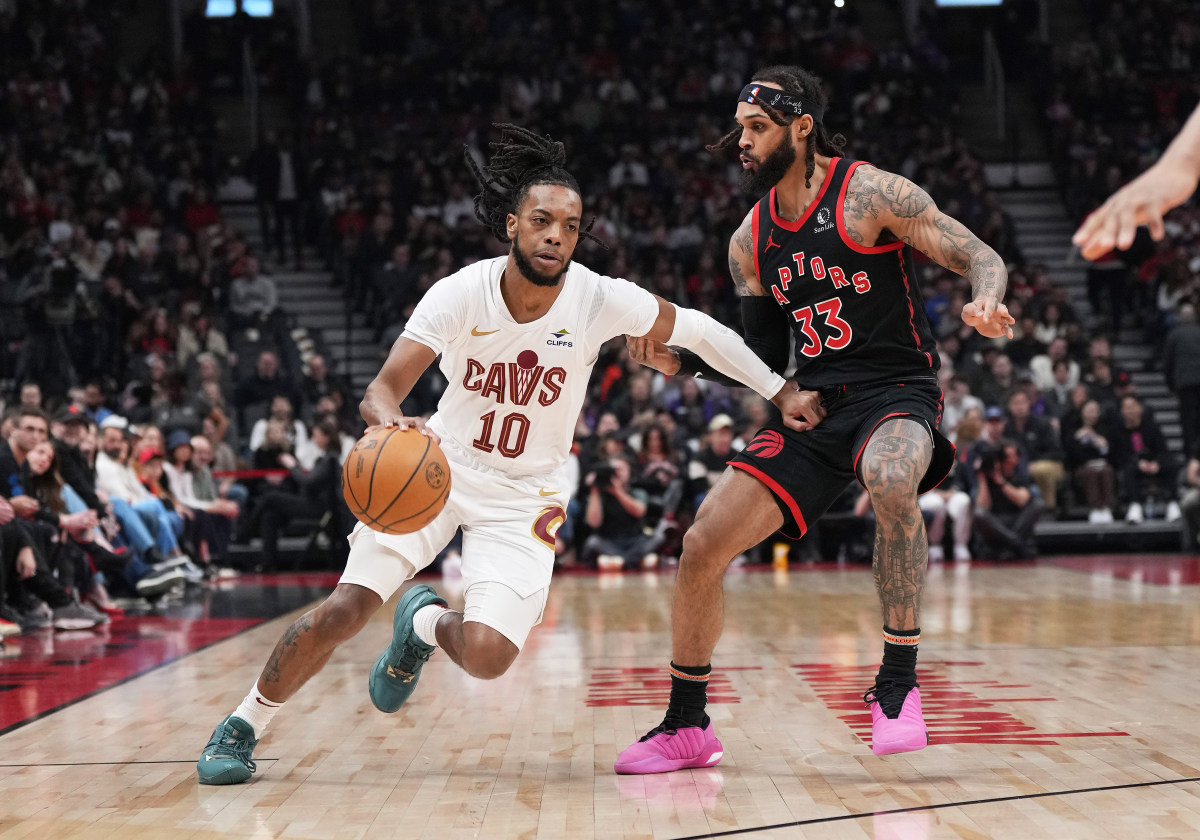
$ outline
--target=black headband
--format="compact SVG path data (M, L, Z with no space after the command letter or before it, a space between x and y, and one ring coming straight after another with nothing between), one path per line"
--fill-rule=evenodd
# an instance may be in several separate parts
M812 101L797 93L764 86L759 84L749 84L743 88L737 101L751 103L764 104L784 113L796 116L808 113L815 122L821 122L823 114L823 109Z

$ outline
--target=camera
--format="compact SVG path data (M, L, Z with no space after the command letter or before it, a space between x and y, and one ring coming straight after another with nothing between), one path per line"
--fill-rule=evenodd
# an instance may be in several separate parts
M1001 453L995 447L990 447L983 448L979 456L978 465L977 469L986 475L990 475L995 471L996 467L999 462Z
M594 471L594 486L603 490L607 490L616 474L615 468L609 463L605 462L597 467Z
M25 290L25 305L33 321L51 326L70 326L75 322L78 299L77 287L78 275L73 266L62 257L53 252L39 253L38 264L31 270Z

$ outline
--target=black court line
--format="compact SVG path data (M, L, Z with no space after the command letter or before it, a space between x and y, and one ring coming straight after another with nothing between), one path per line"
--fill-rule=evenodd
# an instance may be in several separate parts
M1088 793L1200 782L1200 777L1184 778L1056 791L952 802L870 812L856 813L794 821L790 822L681 837L675 840L700 840L749 834L765 831L830 823L878 816L910 813L984 804L989 804Z
M197 760L191 759L185 760L145 760L102 762L73 762L51 763L17 764L0 764L0 768L62 767L101 766L155 765L164 764L195 764ZM255 762L271 762L281 760L277 758L254 758Z

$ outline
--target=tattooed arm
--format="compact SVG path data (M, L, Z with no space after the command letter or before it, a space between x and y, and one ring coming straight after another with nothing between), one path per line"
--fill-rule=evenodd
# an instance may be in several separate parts
M753 296L767 296L768 294L757 275L754 257L755 244L753 240L752 209L744 218L742 222L731 238L728 250L728 267L736 289L737 295L742 297Z
M962 223L940 211L926 192L904 177L883 171L869 165L861 165L852 174L843 209L846 231L854 241L865 246L874 245L882 232L886 230L900 240L924 253L937 263L970 279L973 301L963 307L963 320L988 337L1013 336L1010 325L1015 322L1002 302L1007 284L1007 271L999 255L968 230Z

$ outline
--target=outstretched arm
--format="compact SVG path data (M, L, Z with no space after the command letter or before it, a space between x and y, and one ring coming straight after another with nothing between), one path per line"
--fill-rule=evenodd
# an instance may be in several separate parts
M1158 161L1144 173L1116 192L1099 208L1089 216L1073 237L1074 244L1080 247L1083 256L1089 260L1099 257L1116 247L1123 250L1131 247L1138 225L1148 225L1152 238L1159 242L1165 235L1163 215L1189 198L1196 190L1200 177L1200 106L1198 106L1181 131Z
M754 261L751 210L731 238L728 251L728 266L740 300L744 342L772 371L783 375L790 361L790 331L785 313L768 294L757 277ZM629 338L629 352L636 361L670 375L680 374L700 377L735 388L743 383L737 378L726 376L695 353L688 350L670 349L664 342Z
M368 386L360 406L360 413L369 427L384 426L395 426L402 429L415 428L440 443L436 434L426 428L422 419L405 417L399 407L420 377L436 357L434 350L420 342L401 336L395 342L386 361L375 378Z
M769 335L746 321L747 306L742 306L747 337L745 342L733 331L703 313L676 307L659 297L660 315L646 336L628 338L629 352L635 360L669 374L682 373L701 376L726 384L745 384L773 402L782 412L786 424L800 432L814 427L824 418L824 411L815 392L800 391L778 373L787 365L787 324L780 319L784 332ZM757 304L767 303L765 318L781 313L774 302L760 297L766 294L753 271L753 246L750 235L752 217L748 215L730 242L730 269L740 296L754 296ZM667 345L674 345L684 349L674 351Z
M918 186L902 176L864 164L853 172L843 211L847 233L862 245L874 245L879 232L885 228L901 240L924 253L937 263L970 280L973 301L963 306L963 320L987 337L1013 336L1011 326L1015 321L1002 302L1007 284L1007 271L999 255L966 228L962 223L940 211L930 196Z
M665 357L674 353L666 345L675 345L693 351L710 369L751 388L778 407L786 424L797 431L805 431L816 426L824 416L819 400L813 392L800 392L796 387L770 368L731 330L704 313L677 307L659 297L659 315L651 329L645 336L628 338L631 356L640 362L650 355ZM676 373L680 369L677 356L673 366Z

